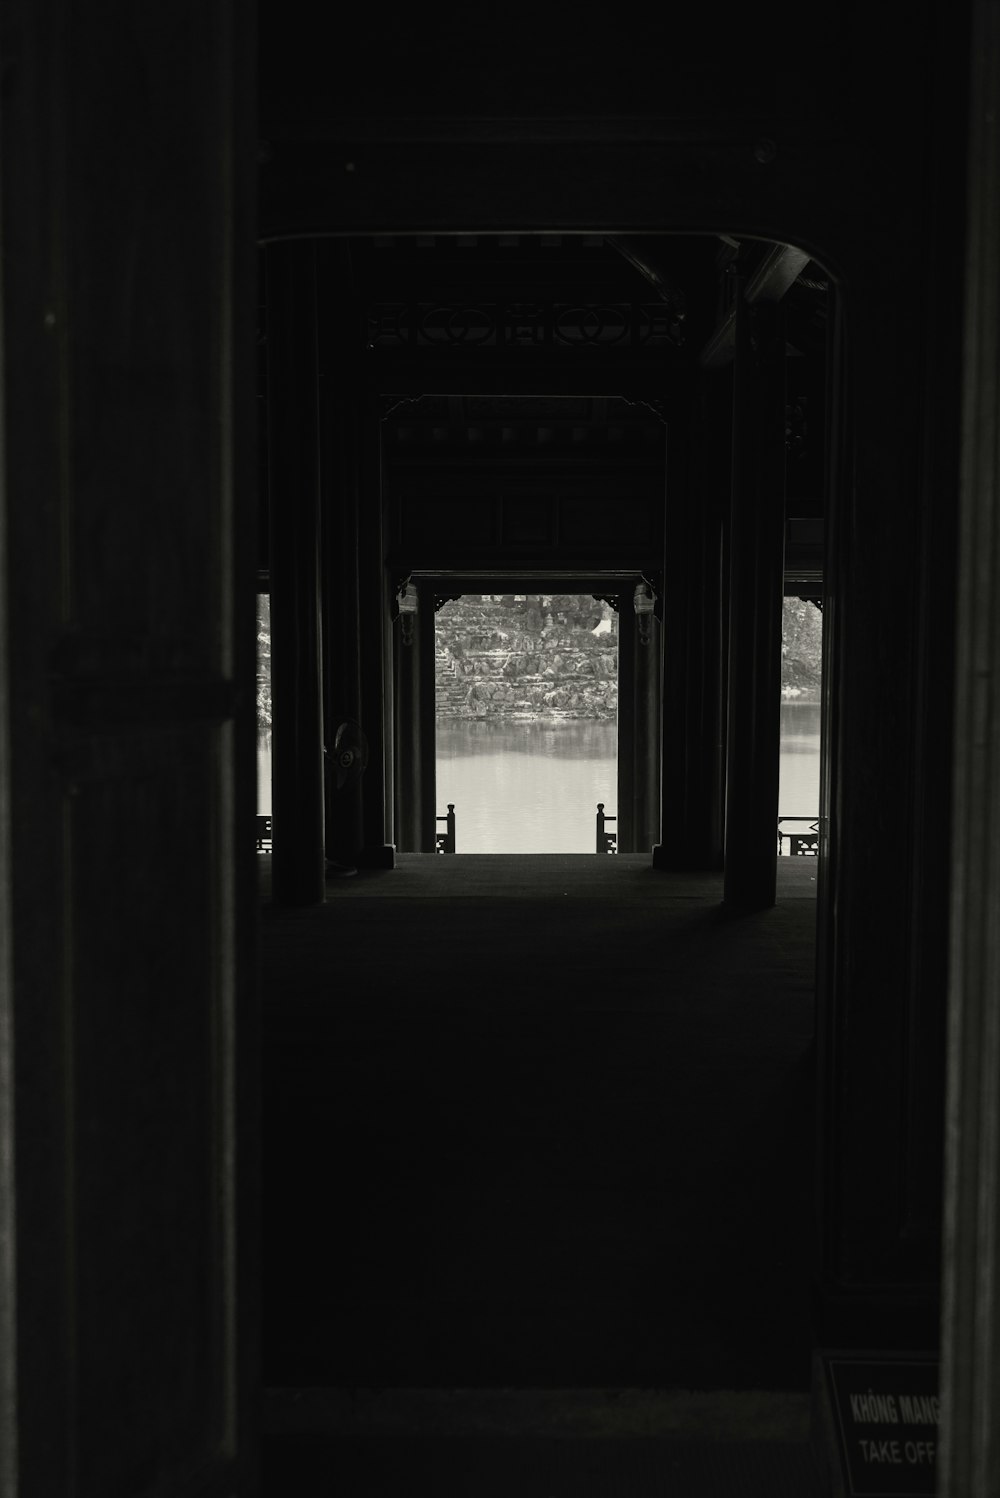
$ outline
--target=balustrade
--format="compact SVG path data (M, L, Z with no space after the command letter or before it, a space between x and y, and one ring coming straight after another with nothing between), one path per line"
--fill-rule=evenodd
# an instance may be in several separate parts
M447 825L445 832L436 832L436 853L443 854L456 854L456 822L455 807L453 803L448 803L447 814L436 818L436 822L443 822Z
M601 854L617 854L617 833L606 831L606 823L618 820L615 816L606 814L604 810L604 803L598 803L596 818L596 853Z
M788 842L787 856L818 856L819 846L819 825L817 816L797 815L788 815L777 818L778 855L785 855L784 840ZM789 822L809 825L795 832L782 831L782 824Z

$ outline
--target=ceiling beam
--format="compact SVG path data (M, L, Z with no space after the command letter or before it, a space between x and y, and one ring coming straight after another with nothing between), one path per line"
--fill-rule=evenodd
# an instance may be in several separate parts
M368 388L376 393L401 397L450 396L620 397L638 399L674 401L688 386L690 363L672 351L658 350L642 353L626 350L618 357L612 352L591 357L568 351L568 357L549 350L531 351L527 360L503 355L503 351L487 350L475 357L448 350L437 356L393 352L371 359L366 373Z
M684 294L667 272L655 242L651 244L648 238L633 236L610 236L608 241L628 263L636 269L666 303L683 308L685 301Z
M744 294L746 304L780 302L810 261L809 253L795 247L786 245L773 245L748 280ZM699 362L703 369L720 368L732 361L734 349L735 312L731 312L709 337L700 355Z

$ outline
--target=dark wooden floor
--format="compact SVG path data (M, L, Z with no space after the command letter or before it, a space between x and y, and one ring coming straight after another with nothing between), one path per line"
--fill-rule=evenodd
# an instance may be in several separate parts
M307 911L262 910L261 963L265 1009L265 1382L352 1387L658 1387L807 1389L810 1351L809 1287L812 1264L814 860L785 860L777 908L735 920L722 913L718 877L657 875L644 859L555 856L408 856L394 870L331 881L326 905Z
M706 1498L821 1498L820 1460L811 1445L809 1398L797 1394L623 1390L271 1390L265 1400L265 1492L278 1498L291 1492L317 1498L348 1493L354 1498L395 1498L399 1492L433 1493L436 1498Z
M270 1440L265 1448L264 1491L268 1498L399 1498L400 1494L430 1494L437 1498L820 1498L822 1490L813 1453L806 1443L657 1441L639 1438L626 1441L516 1440L411 1437L378 1442L349 1438L332 1441L321 1438Z

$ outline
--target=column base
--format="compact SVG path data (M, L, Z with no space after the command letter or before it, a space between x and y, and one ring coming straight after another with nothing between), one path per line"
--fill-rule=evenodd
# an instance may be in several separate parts
M357 860L359 867L370 869L395 869L395 845L372 845L361 850Z
M722 872L723 867L722 858L707 854L700 856L682 854L671 850L669 845L660 843L652 846L652 866L654 870L678 873L705 873Z

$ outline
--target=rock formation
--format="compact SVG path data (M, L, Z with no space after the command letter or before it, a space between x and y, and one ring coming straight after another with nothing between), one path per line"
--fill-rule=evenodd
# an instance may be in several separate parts
M436 618L436 709L438 718L614 720L617 710L617 673L618 619L608 604L580 594L485 595L471 594L444 604Z

